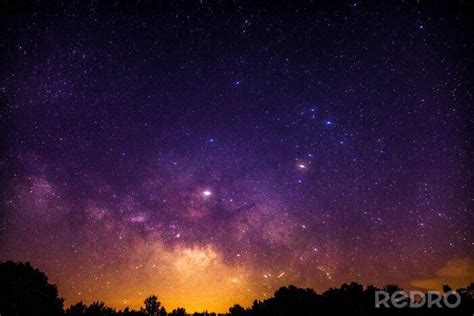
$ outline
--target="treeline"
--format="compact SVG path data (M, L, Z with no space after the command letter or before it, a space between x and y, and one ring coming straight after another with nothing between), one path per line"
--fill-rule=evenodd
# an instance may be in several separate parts
M433 299L439 304L420 304L421 300L431 296L428 292L418 297L406 298L405 306L400 307L400 300L392 300L388 298L400 298L400 288L395 285L388 285L382 289L371 286L364 288L361 284L355 283L345 284L338 288L332 288L318 295L313 289L304 289L293 286L283 287L277 290L271 298L260 301L256 299L248 309L238 305L232 306L227 314L219 314L207 312L188 314L184 308L178 308L168 312L154 295L147 297L139 310L123 309L118 311L102 302L94 302L88 305L80 302L64 309L64 300L58 296L58 292L56 286L49 283L45 274L38 270L31 267L30 263L17 263L9 261L0 263L0 316L7 316L182 316L189 315L202 316L207 315L252 316L298 316L345 315L375 316L382 315L396 316L455 315L466 315L472 316L474 311L474 283L467 287L453 291L447 284L443 288L443 293ZM421 307L414 308L410 307L410 303L418 303ZM376 297L386 299L377 301ZM448 305L457 305L450 309ZM375 306L378 301L380 306Z

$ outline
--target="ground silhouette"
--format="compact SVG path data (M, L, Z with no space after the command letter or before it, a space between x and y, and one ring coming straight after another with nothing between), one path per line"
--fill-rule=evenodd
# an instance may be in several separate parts
M278 289L272 297L263 301L255 300L251 306L247 308L237 305L230 307L228 313L220 315L239 316L305 316L344 315L377 316L386 315L390 316L461 315L472 316L474 311L474 282L467 287L455 291L461 297L461 303L457 308L435 307L429 308L425 305L418 308L397 308L391 303L386 306L376 307L375 300L376 292L380 290L373 286L364 287L360 284L354 282L349 284L344 284L338 288L332 288L318 295L313 289L303 289L291 285ZM211 312L187 314L185 308L178 308L168 313L156 296L152 295L145 299L143 307L138 310L132 310L128 308L118 311L102 302L94 302L88 305L81 302L72 305L64 310L63 305L63 299L59 297L56 286L49 283L45 273L33 268L29 263L17 263L9 261L0 263L0 316L152 316L219 315ZM391 294L401 290L397 285L388 285L382 289ZM442 290L448 294L452 291L449 285L445 285Z

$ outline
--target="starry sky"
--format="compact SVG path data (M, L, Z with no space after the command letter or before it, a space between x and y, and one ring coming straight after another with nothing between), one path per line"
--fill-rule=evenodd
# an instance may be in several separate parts
M220 313L235 303L250 305L253 299L269 297L280 286L291 284L323 290L352 281L381 286L392 282L408 289L438 289L443 282L460 287L473 280L474 252L472 174L472 115L472 6L459 1L431 2L310 2L195 1L159 2L55 1L51 3L33 1L27 5L3 4L0 40L1 159L0 260L28 261L46 273L69 305L78 301L102 300L117 308L141 306L145 296L155 293L168 310L182 305L190 311L209 309Z

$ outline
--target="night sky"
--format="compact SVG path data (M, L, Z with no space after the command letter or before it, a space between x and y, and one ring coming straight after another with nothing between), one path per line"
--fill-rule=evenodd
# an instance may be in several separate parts
M393 282L407 289L438 289L443 282L459 288L473 281L474 246L472 172L472 87L470 79L473 64L472 5L449 1L434 4L392 1L375 5L360 1L331 3L281 1L270 4L235 1L155 3L148 1L113 4L100 1L45 4L35 1L29 6L2 5L0 86L2 151L1 160L0 260L28 261L46 273L69 305L78 301L102 300L116 308L139 307L146 296L154 293L169 311L179 305L191 311L206 309L221 312L236 302L247 306L256 298L270 297L278 287L290 284L322 290L353 281L380 286Z

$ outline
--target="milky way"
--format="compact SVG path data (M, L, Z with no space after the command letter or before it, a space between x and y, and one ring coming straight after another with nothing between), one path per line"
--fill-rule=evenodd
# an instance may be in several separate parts
M448 281L453 286L465 286L473 276L474 245L473 230L470 113L473 91L467 76L472 63L472 35L469 9L455 3L449 6L395 2L370 6L362 1L323 6L279 2L271 6L235 2L156 4L150 2L113 6L96 1L80 4L61 4L8 7L2 12L0 97L3 146L0 164L3 184L0 235L0 260L28 261L45 272L69 304L82 301L102 300L116 308L139 307L147 295L155 293L168 310L181 305L192 311L206 309L223 312L234 303L249 305L253 299L269 297L280 286L290 284L322 290L352 281L380 286L392 282L406 288L433 289Z

